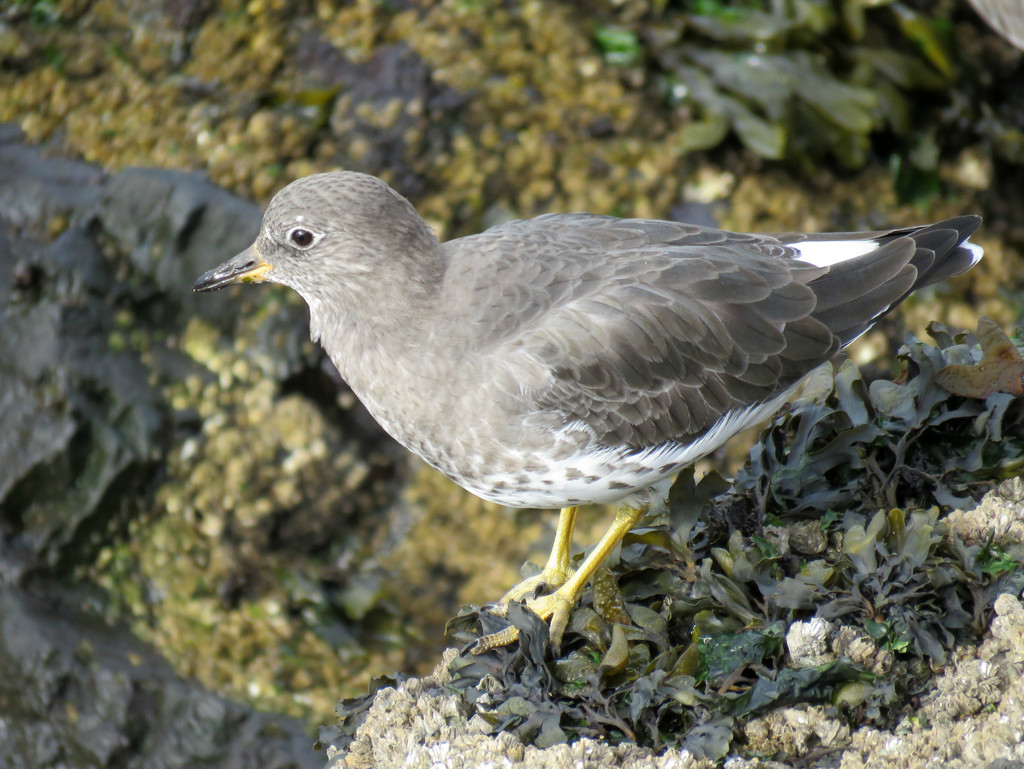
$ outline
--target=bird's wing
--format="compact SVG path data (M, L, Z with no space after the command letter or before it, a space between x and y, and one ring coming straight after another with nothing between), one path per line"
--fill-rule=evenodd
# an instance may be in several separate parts
M560 414L564 425L583 424L600 445L641 448L693 441L727 415L773 399L862 332L922 282L922 276L966 237L954 228L843 235L818 241L811 258L800 251L799 239L731 233L669 222L573 215L541 217L496 228L473 239L491 238L495 272L508 271L490 285L513 289L480 288L489 299L478 322L490 324L491 358L516 374L527 409ZM847 247L841 258L823 257L827 243L867 243ZM512 252L500 247L502 241L516 243Z

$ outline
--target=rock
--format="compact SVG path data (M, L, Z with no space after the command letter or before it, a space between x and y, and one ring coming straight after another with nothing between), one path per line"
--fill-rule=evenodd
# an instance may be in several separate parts
M786 633L786 644L791 658L796 667L810 667L825 664L836 659L829 647L829 637L833 630L832 624L826 620L817 617L807 621L798 621L791 624Z
M11 247L0 248L0 272L10 289L0 300L0 377L5 405L0 419L4 428L0 446L0 498L3 502L3 523L11 534L5 547L27 550L43 566L61 571L88 558L95 549L95 537L128 513L120 500L129 499L153 464L167 427L169 415L161 397L150 384L139 351L110 344L119 324L116 303L125 297L113 279L111 266L101 253L89 220L67 205L91 206L91 197L66 194L67 166L61 163L61 173L25 174L29 165L25 152L15 151L16 164L8 162L5 144L0 166L18 166L19 174L0 183L0 202L13 199L13 188L26 188L30 194L13 210L0 208L0 228L17 241L17 260ZM26 232L46 224L28 216L64 216L72 211L71 223L51 244L45 244ZM97 177L84 173L69 174L76 182Z
M149 168L129 168L112 177L104 186L96 213L98 222L120 252L128 254L132 265L141 277L166 294L167 301L185 303L190 312L217 319L235 315L240 309L229 302L199 302L190 289L198 275L247 247L258 233L262 215L257 207L213 185L202 174Z
M40 148L23 144L23 134L13 126L0 124L0 211L7 226L22 229L34 229L38 232L45 232L46 225L56 217L65 217L75 212L89 210L99 188L106 177L99 167L60 158L45 158Z
M13 769L44 767L120 767L124 769L210 767L221 769L303 769L321 764L300 724L282 716L258 713L177 677L165 661L122 628L111 627L66 603L77 597L54 590L44 599L13 588L0 588L0 697L4 701L3 727L0 731L0 753L3 766Z
M321 740L327 743L328 769L387 769L391 767L428 768L436 766L465 767L493 766L544 769L551 767L571 766L585 769L616 766L652 769L709 769L715 765L706 759L699 759L684 751L669 751L658 757L652 751L630 744L611 745L588 739L543 749L524 745L509 733L485 734L474 728L464 703L444 687L450 680L448 665L458 652L449 648L434 673L421 679L410 679L398 686L379 690L354 740L342 749L331 743L332 734L322 734ZM744 769L752 764L741 762L734 769Z
M367 61L356 64L346 62L332 46L304 45L309 66L324 71L324 78L343 85L330 116L330 126L339 146L338 163L348 169L388 176L399 191L412 198L420 197L429 186L429 180L422 178L408 159L435 156L450 151L451 137L445 126L457 120L467 97L434 80L431 68L404 42L378 48ZM312 52L321 52L318 58Z
M153 503L158 477L177 434L195 431L194 416L174 411L162 385L194 375L208 379L213 375L172 343L197 313L231 333L240 322L228 303L192 304L190 288L193 276L251 240L258 226L259 209L189 174L128 170L111 177L91 165L55 158L20 143L19 133L0 126L0 702L0 765L14 769L41 767L307 767L320 763L300 722L259 713L176 676L169 664L122 625L107 624L102 607L110 600L82 578L102 547L119 538ZM274 359L273 371L289 372L317 362L300 344L307 332L301 318L290 328L296 308L285 308L272 316L254 354Z

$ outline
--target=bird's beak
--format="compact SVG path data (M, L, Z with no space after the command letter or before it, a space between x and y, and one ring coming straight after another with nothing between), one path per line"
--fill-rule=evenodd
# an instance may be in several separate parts
M226 262L201 275L196 281L193 287L194 292L206 292L216 290L232 284L243 282L263 282L267 280L266 274L272 270L272 266L261 257L254 244Z

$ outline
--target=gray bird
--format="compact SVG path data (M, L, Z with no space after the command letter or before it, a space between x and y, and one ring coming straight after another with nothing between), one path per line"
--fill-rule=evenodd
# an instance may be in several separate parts
M194 291L209 291L240 282L274 281L294 288L309 303L311 331L370 413L398 442L471 492L487 500L514 507L561 508L554 546L544 571L509 590L500 603L523 598L550 626L551 641L558 645L576 600L593 573L648 508L651 486L717 449L734 434L769 417L816 367L827 361L918 288L964 272L981 258L982 250L966 240L981 225L979 216L962 216L927 226L876 232L825 234L739 234L682 223L581 214L551 215L515 221L442 244L408 201L377 178L359 173L335 172L303 177L272 198L253 246L197 279ZM578 505L611 502L621 505L612 525L578 570L570 569L570 547ZM479 641L477 652L516 637L513 632Z

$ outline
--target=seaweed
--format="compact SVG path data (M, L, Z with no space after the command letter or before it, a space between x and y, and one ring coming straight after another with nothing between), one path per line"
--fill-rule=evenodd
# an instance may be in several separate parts
M950 24L945 18L920 13L899 2L881 2L805 0L791 3L713 2L666 4L616 3L605 12L615 21L596 30L595 41L608 63L622 67L641 66L650 73L668 105L686 117L688 125L681 138L687 150L705 150L717 146L731 133L756 154L768 159L788 159L809 169L820 158L830 157L848 169L863 166L869 155L871 134L882 130L908 139L912 93L948 89L955 68L950 45ZM928 154L912 143L897 159L896 177L906 198L933 195L938 153Z

